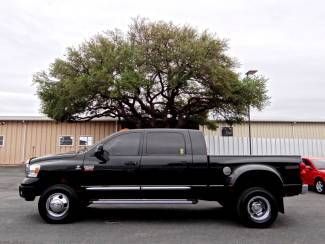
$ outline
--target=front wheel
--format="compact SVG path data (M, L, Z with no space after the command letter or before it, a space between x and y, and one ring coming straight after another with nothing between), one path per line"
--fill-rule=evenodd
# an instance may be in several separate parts
M263 188L259 187L253 187L245 190L241 193L237 201L237 206L236 208L239 219L246 225L250 227L265 228L270 226L274 222L277 217L278 213L278 205L276 200L272 193Z
M38 204L38 209L41 216L46 222L55 224L58 223L64 223L72 221L76 215L77 207L78 209L78 204L77 197L74 191L71 187L64 185L56 185L47 189L40 197Z
M317 179L315 183L315 189L317 193L324 193L325 191L324 183L321 179Z

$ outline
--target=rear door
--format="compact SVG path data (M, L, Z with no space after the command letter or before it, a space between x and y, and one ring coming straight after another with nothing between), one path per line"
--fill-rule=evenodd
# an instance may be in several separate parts
M192 163L192 155L188 130L175 131L171 130L170 131L148 130L145 134L145 138L142 157L139 172L142 195L146 198L183 198L189 193L191 182L189 172L189 168Z

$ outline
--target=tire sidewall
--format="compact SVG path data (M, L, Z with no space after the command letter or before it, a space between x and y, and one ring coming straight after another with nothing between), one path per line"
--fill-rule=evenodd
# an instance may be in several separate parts
M50 187L46 190L44 192L40 197L38 204L38 207L39 213L44 220L49 223L54 224L67 223L72 221L76 216L77 209L78 205L78 200L77 196L75 192L71 187L64 185L55 185ZM66 195L69 201L69 208L66 214L62 217L56 218L48 214L46 207L46 202L49 196L50 196L55 193L62 193Z
M268 227L273 224L273 223L277 217L278 213L278 205L276 199L270 192L263 188L259 187L255 187L244 190L240 195L237 202L237 209L236 207L238 217L243 224L250 227L259 228L264 228ZM253 219L250 216L247 209L248 202L255 196L260 196L265 198L269 201L271 210L270 217L271 218L269 218L263 222L257 222Z

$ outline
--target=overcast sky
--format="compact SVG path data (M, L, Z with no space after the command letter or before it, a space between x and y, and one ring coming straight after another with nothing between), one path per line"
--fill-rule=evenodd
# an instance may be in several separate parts
M126 1L92 0L88 1L74 0L31 0L27 1L12 0L0 2L0 115L40 115L40 102L36 95L36 88L32 84L32 75L36 72L46 69L55 58L63 56L68 46L76 46L96 33L115 28L127 30L131 18L139 16L155 20L172 21L177 24L189 24L201 30L207 29L219 37L229 39L229 54L237 59L241 65L237 72L245 73L248 69L256 69L269 79L268 86L271 103L263 112L253 112L253 119L325 120L325 12L325 2L321 0L306 1L290 0L263 1L259 0L242 1L226 0L187 0L183 1L177 0L132 0Z

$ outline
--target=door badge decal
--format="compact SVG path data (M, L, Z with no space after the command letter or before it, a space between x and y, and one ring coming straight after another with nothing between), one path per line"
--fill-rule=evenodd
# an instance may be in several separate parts
M94 171L94 165L85 165L84 167L84 171Z

